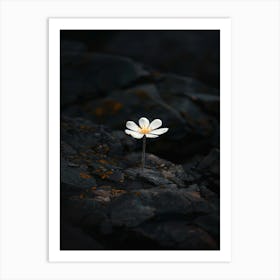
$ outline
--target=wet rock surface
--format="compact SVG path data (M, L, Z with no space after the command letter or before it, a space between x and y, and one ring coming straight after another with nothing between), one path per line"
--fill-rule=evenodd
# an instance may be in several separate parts
M64 41L61 45L61 219L61 249L66 250L163 250L218 250L220 246L220 198L219 105L219 91L191 77L162 72L124 56L92 52L83 44ZM169 132L156 139L148 139L147 144L146 164L143 171L141 167L141 140L134 139L124 133L126 120L137 120L144 115L150 119L161 118L165 127L169 127Z

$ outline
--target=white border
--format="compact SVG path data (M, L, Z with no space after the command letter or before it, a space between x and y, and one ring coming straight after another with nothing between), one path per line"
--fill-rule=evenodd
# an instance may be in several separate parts
M214 19L174 18L105 18L83 19L63 19L53 18L49 20L49 261L54 262L227 262L231 261L231 71L231 21L227 18ZM129 29L133 30L140 29L181 29L185 30L194 29L219 29L221 33L220 39L221 52L220 56L221 60L220 68L221 78L221 176L221 242L219 251L60 251L60 236L59 232L60 224L59 216L60 208L59 198L60 182L59 166L60 162L60 145L59 141L60 121L60 107L59 103L60 89L60 29Z

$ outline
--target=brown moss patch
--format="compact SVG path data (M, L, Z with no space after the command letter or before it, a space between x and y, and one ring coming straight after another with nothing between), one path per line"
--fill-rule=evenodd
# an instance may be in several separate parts
M113 115L120 111L123 107L123 104L118 101L111 99L106 99L108 100L104 100L102 104L100 106L96 107L94 111L93 112L96 116L101 117L107 115Z
M80 175L81 178L86 179L92 178L92 176L87 173L83 172L81 172Z

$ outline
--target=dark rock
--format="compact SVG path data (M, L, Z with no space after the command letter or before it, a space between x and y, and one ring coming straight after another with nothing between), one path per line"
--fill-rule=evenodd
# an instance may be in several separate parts
M140 64L133 61L128 58L103 54L83 52L82 47L77 46L77 49L66 49L68 44L64 42L63 50L63 54L61 57L61 82L62 106L72 104L75 102L83 102L89 99L94 94L120 88L127 85L141 77L148 74ZM75 79L71 78L75 75Z
M159 214L166 213L172 213L192 216L199 213L207 213L211 212L215 209L213 205L210 204L199 195L199 193L195 192L188 191L187 189L156 189L152 194L152 202L155 206Z
M84 43L76 41L67 41L63 40L65 41L61 41L60 47L61 51L61 57L62 65L72 65L79 64L82 60L84 56L87 51L87 47ZM63 70L61 74L65 74Z
M206 231L212 236L218 239L219 241L220 235L220 222L219 215L216 213L212 214L206 215L205 216L201 216L194 220L194 224L195 224Z
M146 166L143 173L141 167L128 168L125 173L132 179L138 178L145 181L157 186L161 186L174 185L174 184L178 187L186 187L185 181L186 181L188 176L181 165L175 165L168 161L162 159L152 154L146 154ZM133 153L126 157L128 161L129 165L135 165L135 162L141 162L141 154Z
M87 118L97 123L108 125L117 130L124 130L126 119L137 120L144 114L150 119L161 118L165 126L169 127L170 131L161 137L161 144L153 139L149 141L149 151L176 162L182 162L185 158L198 152L204 152L215 146L219 138L219 91L212 88L191 77L187 77L166 73L153 74L150 70L146 70L144 66L128 58L112 55L88 52L82 46L65 42L62 49L61 68L61 99L62 111L64 115ZM132 146L133 138L130 143L126 140L125 150ZM72 147L76 149L76 145Z
M134 227L149 219L153 218L155 209L149 206L142 203L140 198L135 195L131 195L127 194L120 197L112 203L111 210L111 219L114 226L119 226Z
M188 189L190 191L199 192L200 191L200 187L196 184L192 184L194 185L190 185Z
M154 189L142 189L141 191L128 193L118 198L112 202L111 209L111 216L113 224L117 226L121 226L124 225L128 227L134 227L144 222L153 218L160 218L168 214L169 215L185 217L189 216L190 217L199 213L211 213L214 209L214 207L206 201L197 193L181 189L182 190L170 188L172 189L152 188Z
M118 56L103 54L94 53L90 54L90 52L87 56L87 61L88 63L86 69L88 74L91 79L92 85L94 89L102 91L106 91L122 87L143 76L148 75L148 72L144 70L142 66L128 58Z
M144 170L140 167L141 161L141 152L132 152L131 138L120 132L112 131L108 128L82 119L62 118L61 133L62 137L61 148L61 182L62 194L61 211L62 219L67 220L72 227L77 228L91 237L99 244L96 248L115 249L155 248L160 249L198 249L212 250L219 248L219 225L216 220L219 215L219 199L217 194L210 189L204 183L206 176L217 178L217 170L212 168L213 161L207 158L213 158L216 153L211 156L190 159L184 167L149 153L146 154L146 164ZM189 178L197 174L193 180ZM72 234L76 234L74 229Z
M198 168L204 170L206 169L207 171L212 173L216 175L220 173L220 152L218 149L214 149L199 163Z
M61 226L60 246L60 250L99 250L104 249L102 245L96 240L91 236L85 232L80 228L72 226L73 225L63 223Z
M176 248L182 250L203 250L216 249L217 245L214 239L206 232L199 228L194 226L188 225L188 223L183 221L170 221L164 222L149 223L141 227L134 229L145 237L156 241L162 247L166 249Z
M61 154L62 154L66 156L72 156L77 154L76 150L72 149L74 148L70 146L70 145L63 141L61 141Z
M107 190L104 190L101 189L93 191L94 198L92 198L96 201L97 201L101 202L106 203L111 201L111 191Z
M145 181L154 185L168 185L172 183L173 182L171 182L163 177L162 177L160 172L156 170L151 170L146 168L143 170L140 168L130 168L126 170L126 175L131 179L137 179L141 181Z
M90 228L98 226L104 222L107 218L107 216L104 212L99 209L95 209L95 211L90 211L84 212L82 217L80 218L79 223L81 225L85 228Z
M217 71L212 71L209 55L202 51L204 41L196 37L197 32L136 32L139 38L149 38L132 47L125 34L130 34L135 42L135 32L118 32L110 39L104 35L102 44L97 47L95 39L93 44L87 44L62 40L61 46L61 203L62 239L66 240L61 246L65 249L121 249L219 250L219 210L220 176L219 131L220 107L219 90L210 85L214 74L219 72L218 64L212 65ZM142 141L134 139L124 133L126 120L136 121L144 115L150 119L160 118L170 131L156 139L147 139L145 169L141 169L141 155ZM208 79L201 81L194 73L206 71ZM170 42L175 42L177 52L170 52ZM214 31L216 46L219 46L218 33ZM178 34L186 44L177 44ZM144 44L149 44L149 52L143 52ZM98 32L90 31L89 36L99 36ZM153 47L155 43L161 45L161 49ZM100 53L101 49L106 50L111 54ZM199 71L195 65L204 65ZM219 88L219 82L216 77L215 85ZM145 55L139 55L139 47ZM212 46L212 40L205 40ZM154 50L160 50L155 57ZM137 61L147 62L145 66ZM181 63L183 58L189 63ZM129 55L124 58L118 54ZM84 238L85 242L78 241ZM163 58L166 64L162 64Z
M109 175L108 180L115 182L123 182L124 180L124 173L122 173L122 172L118 170L114 170L112 174Z
M200 187L199 185L199 190L202 197L203 197L207 200L214 203L218 206L219 204L218 198L217 194L210 190L206 187L202 185Z
M188 96L190 97L192 101L196 103L202 107L202 109L211 114L217 115L218 119L219 118L220 110L220 100L219 96L212 95L200 93L196 93L194 94L189 94Z
M201 229L202 228L196 227L191 226L186 229L185 233L186 237L182 242L178 244L178 248L180 249L189 250L219 250L219 244L208 233Z
M160 92L164 95L170 96L170 94L172 94L180 96L184 95L193 94L197 95L198 93L202 93L210 95L217 94L217 90L213 89L214 88L209 87L195 79L190 77L186 77L172 74L161 74L161 77L160 75L161 80L159 84L158 85Z
M100 225L99 230L102 235L111 235L113 232L113 226L111 221L109 220L105 220L101 222Z
M86 38L90 41L94 42L91 49L100 51L101 50L111 53L115 53L133 58L162 71L168 71L186 76L194 76L219 88L219 60L220 56L219 51L219 31L214 30L209 32L209 30L194 31L190 30L186 31L163 30L159 31L155 30L129 31L114 31L114 34L107 33L106 41L102 40L103 44L101 49L96 47L96 34L92 35L92 31L90 31ZM106 36L103 32L102 39Z
M96 181L94 177L88 172L79 167L79 168L71 166L71 163L65 161L62 157L61 162L61 182L65 188L73 188L82 189L89 188L96 185Z
M212 149L207 156L204 157L197 167L197 171L204 175L203 176L204 181L202 185L205 185L209 190L213 191L218 194L220 193L220 151L217 149Z

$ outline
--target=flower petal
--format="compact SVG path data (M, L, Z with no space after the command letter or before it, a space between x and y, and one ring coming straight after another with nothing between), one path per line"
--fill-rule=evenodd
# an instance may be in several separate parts
M154 130L153 129L150 133L152 134L159 135L166 133L168 130L168 128L162 128Z
M131 130L134 131L138 132L140 128L135 122L131 121L127 121L126 123L126 127Z
M154 135L154 134L149 133L144 135L148 138L155 138L160 137L158 135Z
M162 127L162 121L160 119L156 119L152 121L149 127L152 131L153 130L159 128L161 125Z
M139 119L139 124L141 128L148 128L150 123L148 119L144 117L143 117Z
M144 136L144 134L140 134L140 133L130 130L126 129L125 132L127 134L133 137L133 138L140 139Z

